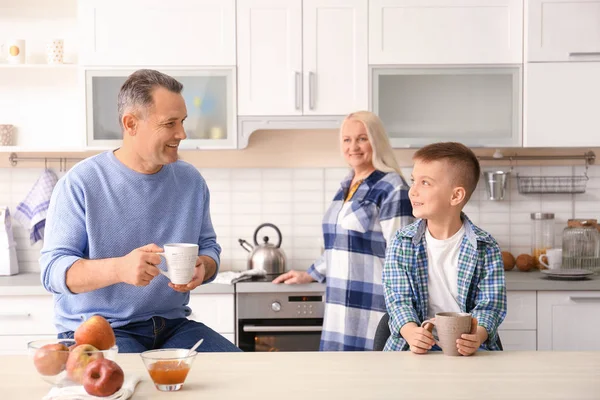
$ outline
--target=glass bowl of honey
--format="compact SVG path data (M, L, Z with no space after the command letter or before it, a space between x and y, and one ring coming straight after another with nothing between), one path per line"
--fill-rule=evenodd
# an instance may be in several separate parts
M161 349L146 351L140 354L142 359L151 378L157 389L161 391L176 391L182 388L191 367L197 354L194 350L190 355L188 349Z

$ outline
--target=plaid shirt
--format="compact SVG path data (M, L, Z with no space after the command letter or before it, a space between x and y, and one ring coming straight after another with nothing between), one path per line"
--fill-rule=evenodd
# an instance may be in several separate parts
M399 174L375 171L361 183L349 201L344 201L353 177L352 173L341 182L341 186L324 217L323 227L325 250L322 256L309 268L308 273L319 282L327 281L324 323L320 349L324 351L345 350L372 350L375 331L379 321L386 311L381 279L387 244L400 227L411 223L414 219L412 215L412 207L408 197L408 185Z
M504 319L507 311L505 279L501 252L497 243L493 237L473 224L463 213L462 215L465 231L459 252L458 269L458 299L461 311L471 313L488 332L488 340L482 344L482 349L499 350L497 342L497 329ZM428 265L425 236L426 221L421 219L398 232L389 247L386 256L383 274L383 280L386 304L390 319L389 325L392 333L387 342L384 350L408 350L409 346L400 335L400 328L410 321L420 324L427 319L428 301Z

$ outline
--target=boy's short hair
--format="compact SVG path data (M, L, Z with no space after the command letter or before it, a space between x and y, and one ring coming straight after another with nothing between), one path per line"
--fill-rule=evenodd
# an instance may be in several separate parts
M465 204L470 198L477 186L480 174L480 165L478 159L471 149L461 143L453 142L441 142L428 145L418 150L413 156L413 160L419 160L424 162L441 161L447 161L454 171L454 175L453 184L464 187L466 191Z

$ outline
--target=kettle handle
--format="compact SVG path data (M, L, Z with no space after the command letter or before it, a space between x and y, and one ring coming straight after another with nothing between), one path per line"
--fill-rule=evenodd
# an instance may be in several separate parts
M282 241L282 236L280 231L278 227L271 223L264 223L257 227L254 233L254 237L253 237L255 245L259 246L257 239L257 235L260 229L264 228L265 227L269 227L273 228L277 232L279 240L276 246L276 248L280 248Z

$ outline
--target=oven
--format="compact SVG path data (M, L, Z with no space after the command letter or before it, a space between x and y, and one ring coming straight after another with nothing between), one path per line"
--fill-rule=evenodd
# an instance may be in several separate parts
M290 293L236 293L237 319L237 344L244 352L304 351L318 351L322 330L324 310L324 293L315 293L288 292Z

